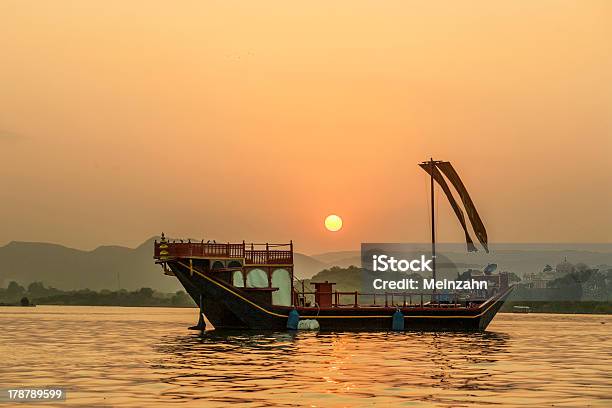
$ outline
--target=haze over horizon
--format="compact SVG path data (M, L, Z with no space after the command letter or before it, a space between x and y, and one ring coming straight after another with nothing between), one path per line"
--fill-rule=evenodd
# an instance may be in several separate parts
M557 1L459 4L455 2L310 2L306 4L190 1L173 4L166 2L39 2L7 0L0 3L0 85L0 157L2 168L0 247L13 240L57 243L82 250L108 244L137 247L145 238L160 234L227 241L285 242L294 239L296 251L309 254L358 248L360 242L421 242L429 240L427 176L416 164L431 157L452 162L463 179L483 219L491 242L612 242L612 35L612 3L604 1L573 2ZM439 240L460 242L463 234L449 206L438 193ZM323 219L331 213L343 217L343 229L334 233L324 230Z

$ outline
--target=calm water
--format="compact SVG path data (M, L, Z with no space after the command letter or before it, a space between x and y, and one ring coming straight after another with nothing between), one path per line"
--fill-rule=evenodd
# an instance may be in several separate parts
M68 400L56 406L222 406L232 402L251 406L454 406L512 405L517 406L612 406L612 316L547 315L537 314L521 315L499 314L486 333L477 334L387 333L290 334L286 333L243 334L207 332L202 336L185 328L195 322L197 311L193 309L40 306L35 308L0 307L0 387L60 385L68 389Z

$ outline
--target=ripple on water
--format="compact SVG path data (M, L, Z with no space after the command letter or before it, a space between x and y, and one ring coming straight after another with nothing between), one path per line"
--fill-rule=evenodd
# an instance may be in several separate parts
M3 357L0 378L1 384L25 386L57 384L69 388L68 401L57 406L166 406L176 404L187 406L218 406L233 402L253 406L303 406L418 405L462 406L505 405L610 406L612 391L610 369L612 362L611 317L568 315L498 315L487 332L466 334L448 333L256 333L208 331L202 335L185 329L194 322L196 311L188 309L41 306L36 308L0 308L0 353Z

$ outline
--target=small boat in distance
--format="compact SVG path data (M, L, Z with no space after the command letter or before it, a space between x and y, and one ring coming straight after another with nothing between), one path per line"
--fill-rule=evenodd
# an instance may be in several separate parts
M426 293L403 292L363 293L358 291L342 292L335 290L332 282L313 282L314 291L309 291L294 276L293 242L278 244L195 242L188 240L168 240L162 232L161 240L154 243L154 261L161 265L165 274L176 277L188 293L200 307L200 319L195 329L205 329L204 316L218 329L285 330L303 326L316 327L326 331L397 330L413 331L484 331L513 289L508 283L508 273L485 276L489 286L485 297L461 298L438 295L435 291ZM468 251L476 251L475 246L468 232L462 210L453 197L442 173L458 191L478 240L488 253L486 230L462 182L449 162L432 160L419 164L431 177L433 279L436 280L435 257L434 179L443 189L465 232Z
M20 303L6 303L0 302L0 306L11 306L30 307L36 307L36 304L32 303L27 297L22 297L19 302Z

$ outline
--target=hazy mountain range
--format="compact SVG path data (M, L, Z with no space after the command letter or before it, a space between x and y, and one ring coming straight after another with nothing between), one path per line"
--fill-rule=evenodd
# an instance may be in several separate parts
M154 264L152 256L154 237L135 248L116 246L102 246L90 251L79 250L51 243L19 242L12 242L0 248L0 286L5 287L12 279L23 285L36 281L42 281L45 285L65 289L89 288L94 290L119 288L131 290L147 287L166 292L171 292L182 289L176 279L163 275L159 266ZM561 262L567 257L568 261L574 263L582 262L590 266L612 265L612 245L586 244L540 245L525 245L500 246L487 255L483 253L479 255L468 254L462 251L462 246L458 245L455 249L447 251L445 255L461 268L480 268L491 262L498 263L500 269L522 274L541 270L545 264L555 265ZM339 251L308 256L300 253L294 253L295 273L297 278L308 278L324 269L334 266L347 267L351 265L360 265L360 251Z

